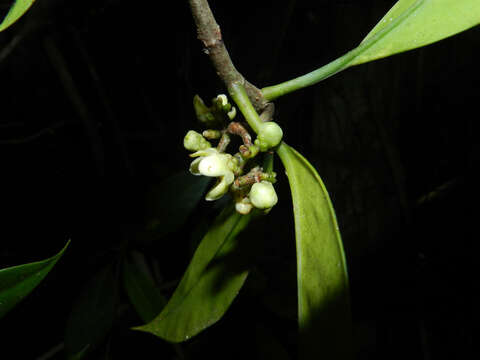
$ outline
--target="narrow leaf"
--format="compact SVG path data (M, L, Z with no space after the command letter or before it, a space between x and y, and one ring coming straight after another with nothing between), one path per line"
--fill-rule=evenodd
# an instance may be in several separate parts
M266 100L272 100L289 93L317 83L331 76L352 66L364 63L430 44L451 36L480 24L480 0L399 0L358 46L344 55L321 67L311 72L280 84L266 87L261 90Z
M123 265L123 284L130 301L138 314L144 322L149 322L155 318L160 312L167 302L167 300L161 293L159 289L154 282L152 278L143 273L138 267L126 260Z
M182 171L168 178L164 181L152 187L148 196L147 213L148 222L146 231L141 234L142 237L154 240L167 235L177 230L182 226L197 204L203 197L211 178L203 176L198 177L191 174L187 171Z
M239 215L231 206L219 215L212 226L199 245L180 283L164 309L153 321L136 329L149 332L171 342L180 342L188 339L218 321L229 307L241 288L248 274L247 263L244 245L248 244L247 239L238 240L238 235L250 221L251 215Z
M309 359L323 358L330 359L347 359L351 348L349 344L351 327L347 271L342 243L334 211L324 184L315 170L302 155L283 142L277 151L283 163L288 177L292 195L295 225L297 260L298 314L299 327L301 338L300 350L302 358Z
M14 23L31 7L35 0L15 0L14 4L11 7L9 11L6 16L0 24L0 32L4 30L10 26Z
M95 349L104 339L110 330L115 316L115 312L117 285L115 273L115 266L111 264L101 269L84 287L72 309L66 326L65 339L65 347L68 359L81 359L89 352Z
M0 270L0 318L2 317L20 301L32 291L45 277L63 254L70 242L69 240L62 250L54 256L45 260L16 266L3 269Z
M365 48L350 65L354 65L363 63L427 45L451 36L480 24L480 1L476 0L399 0L371 31L363 41L360 47Z

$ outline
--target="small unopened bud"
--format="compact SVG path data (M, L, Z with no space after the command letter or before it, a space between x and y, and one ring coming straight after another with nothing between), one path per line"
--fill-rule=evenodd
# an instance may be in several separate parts
M193 130L189 130L184 138L184 146L187 150L194 151L204 150L211 147L211 145L202 135L197 132Z
M193 104L195 112L196 115L198 120L203 123L207 126L210 126L215 123L215 118L210 108L206 106L202 99L197 95L195 95L193 99Z
M230 111L227 114L227 115L231 121L232 120L235 118L236 114L236 108L234 107L232 107Z
M220 100L222 106L224 106L228 104L228 99L226 95L225 94L221 94L217 96L217 100Z
M270 182L266 181L261 181L261 182L253 184L249 195L250 200L253 205L254 206L259 209L268 209L274 206L278 202L278 198L274 188Z
M222 134L223 133L219 130L211 129L207 129L209 130L204 130L202 134L205 138L210 139L217 139L221 138Z
M278 145L281 141L283 136L283 132L281 128L277 123L273 122L266 122L261 124L255 144L260 147L260 150L264 152Z
M252 158L256 156L260 150L258 146L256 145L244 146L246 145L242 145L239 147L239 151L242 157L246 159L248 159Z
M249 214L253 207L247 196L246 198L244 198L240 201L235 203L235 208L237 212L243 215L245 215Z

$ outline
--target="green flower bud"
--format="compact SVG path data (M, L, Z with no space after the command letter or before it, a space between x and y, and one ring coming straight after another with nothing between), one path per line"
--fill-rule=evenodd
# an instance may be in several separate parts
M246 197L242 199L242 200L235 203L235 208L237 212L243 215L247 215L253 208L253 207L248 197Z
M207 129L209 130L204 130L202 134L203 136L204 137L211 140L214 139L220 139L222 136L222 132L219 130L211 129Z
M205 105L204 101L197 95L195 95L193 99L193 104L195 112L196 115L198 120L203 123L207 126L209 127L213 125L216 121L211 109Z
M227 114L227 115L231 121L232 120L235 118L236 114L236 108L234 107L232 107L230 111Z
M261 181L261 182L253 184L251 189L249 195L250 200L253 205L254 206L259 209L268 209L274 206L278 202L278 198L274 188L270 182L266 181Z
M281 128L277 123L273 122L266 122L261 124L255 143L260 149L260 150L264 152L278 145L281 141L283 136L283 132Z
M220 101L221 106L224 106L228 104L228 99L226 95L224 94L219 94L216 99Z
M245 146L246 145L242 145L239 147L239 151L241 155L244 159L249 159L253 158L258 154L260 150L259 146L255 145Z
M184 139L184 146L187 150L194 151L204 150L212 147L212 146L202 135L197 132L193 130L189 130L191 131L188 131Z

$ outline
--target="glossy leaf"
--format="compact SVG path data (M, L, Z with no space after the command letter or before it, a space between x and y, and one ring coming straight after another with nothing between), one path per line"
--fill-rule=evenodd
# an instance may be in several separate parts
M266 100L272 100L289 93L315 84L333 75L350 67L430 44L480 24L480 0L400 0L394 6L380 21L360 44L359 46L331 62L311 72L280 84L266 87L261 90Z
M101 269L84 287L72 309L69 317L67 321L65 336L65 347L68 360L84 358L86 354L93 350L103 341L110 330L115 316L115 312L117 289L117 280L115 274L115 266L111 264Z
M363 49L350 65L354 65L363 63L427 45L441 40L480 24L480 1L476 0L399 0L370 32L359 47Z
M33 4L35 0L15 0L9 11L3 20L0 25L0 32L4 30L10 26L18 20Z
M182 171L168 178L159 184L154 186L150 191L147 204L148 212L147 216L149 220L146 231L140 235L144 238L154 240L163 237L177 230L182 226L197 204L204 196L211 179L204 176L193 176L187 171Z
M69 244L69 240L64 247L59 253L52 257L42 261L25 264L7 268L0 270L0 318L2 317L20 301L32 291L45 277L63 254Z
M123 284L130 301L138 314L144 322L149 322L155 318L160 312L167 302L167 300L161 293L152 278L143 273L138 267L126 260L123 265Z
M242 254L242 247L249 242L244 239L239 242L238 235L250 221L251 215L240 215L230 206L219 215L197 248L190 263L177 288L164 309L153 321L136 329L149 332L171 342L182 342L197 334L220 319L228 308L238 293L248 275L247 262Z
M347 272L342 243L334 211L324 184L315 170L302 155L283 142L277 151L286 170L292 195L295 225L297 264L298 318L301 341L300 350L303 358L314 359L318 358L335 359L344 359L348 357L351 346L349 345L351 326Z

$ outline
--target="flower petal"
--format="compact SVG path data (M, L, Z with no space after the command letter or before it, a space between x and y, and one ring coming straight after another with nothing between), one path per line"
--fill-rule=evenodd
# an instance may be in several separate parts
M212 154L214 155L207 156L202 159L199 165L199 170L203 175L213 177L223 176L232 171L228 167L230 155L226 154Z
M202 175L199 170L199 164L203 158L201 157L192 161L192 162L190 165L189 171L194 175L198 176Z
M215 148L208 148L206 149L200 150L193 153L188 156L193 157L204 157L209 156L214 154L218 154L218 150Z
M210 201L218 200L219 199L228 192L229 186L230 184L225 181L225 177L223 176L218 178L216 183L212 189L206 194L205 199L205 200Z

